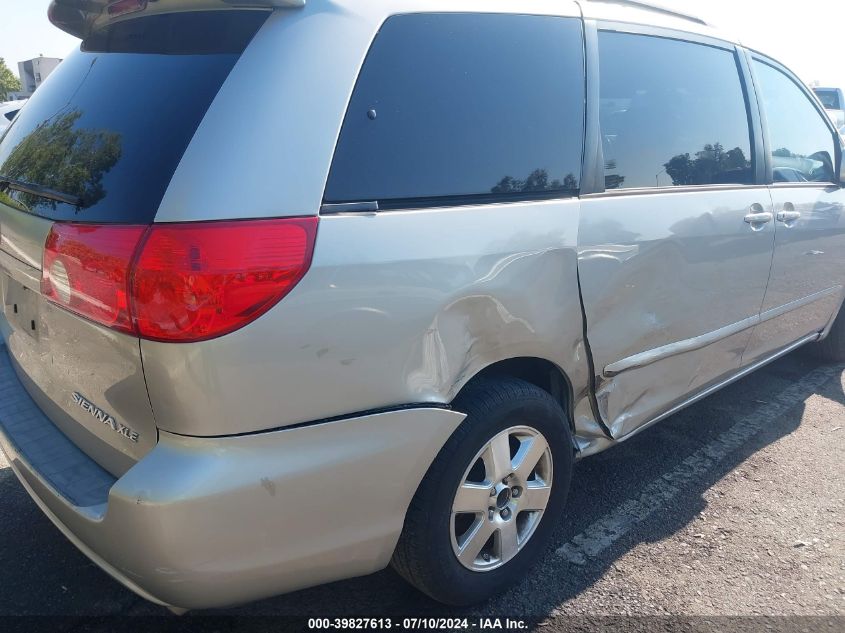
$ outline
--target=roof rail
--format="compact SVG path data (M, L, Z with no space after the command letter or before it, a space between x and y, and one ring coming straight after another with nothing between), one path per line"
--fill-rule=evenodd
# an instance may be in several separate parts
M711 24L699 17L678 11L672 8L645 0L586 0L587 2L596 3L603 3L625 5L637 8L687 20L706 26L712 26Z

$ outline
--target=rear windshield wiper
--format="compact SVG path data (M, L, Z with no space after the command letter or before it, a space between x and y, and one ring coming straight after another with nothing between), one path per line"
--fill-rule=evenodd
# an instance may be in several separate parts
M12 190L32 195L46 199L66 203L78 207L82 207L83 201L81 197L58 191L38 185L19 181L0 175L0 191Z

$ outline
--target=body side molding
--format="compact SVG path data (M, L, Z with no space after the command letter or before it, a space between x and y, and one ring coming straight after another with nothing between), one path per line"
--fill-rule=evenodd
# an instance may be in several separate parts
M841 293L842 286L834 286L803 298L764 312L758 316L749 317L740 321L701 335L642 352L620 360L606 366L603 371L604 376L610 378L632 369L640 368L677 355L697 350L795 310L825 298L833 294Z

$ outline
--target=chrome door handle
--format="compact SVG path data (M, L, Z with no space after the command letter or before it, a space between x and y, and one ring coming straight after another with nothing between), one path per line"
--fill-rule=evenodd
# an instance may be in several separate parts
M744 221L749 224L765 224L771 222L773 218L773 214L769 212L761 212L757 213L750 213L745 216Z
M777 220L784 223L794 222L801 218L801 213L797 211L780 211L777 215Z

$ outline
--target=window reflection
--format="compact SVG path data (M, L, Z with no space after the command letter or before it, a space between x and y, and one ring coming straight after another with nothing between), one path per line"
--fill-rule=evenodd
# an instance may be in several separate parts
M5 192L3 199L51 220L89 222L146 224L152 221L180 160L218 91L238 60L240 52L267 17L265 12L241 11L154 15L118 23L87 40L64 60L27 103L0 141L0 175L64 195L57 201L14 190Z
M793 152L787 148L780 148L772 152L773 177L775 182L826 182L832 179L834 170L830 156L827 152L818 152L808 157Z
M358 79L341 132L326 189L325 203L377 200L382 208L403 207L410 198L433 204L449 203L452 198L495 199L500 195L510 200L528 194L578 189L583 143L584 100L582 27L577 19L526 15L438 13L393 16L385 23L373 44Z
M788 76L768 64L755 60L754 69L760 85L765 108L771 147L776 148L772 152L773 177L775 182L833 182L835 173L833 158L835 154L832 132L805 92Z
M750 168L750 162L740 147L726 151L721 143L717 142L713 144L708 144L692 158L689 153L675 156L664 165L665 172L670 176L673 186L682 186L704 184L723 184L741 182L748 176L747 172Z
M78 198L82 209L92 206L105 197L103 179L121 157L121 135L115 132L77 127L77 123L83 113L76 109L42 123L18 145L14 148L0 167L0 174L13 180L48 188ZM44 209L56 210L58 202L24 192L16 192L9 196L29 210Z
M510 176L503 177L496 186L491 189L491 193L518 193L551 191L574 190L578 188L578 181L574 174L569 174L562 180L556 179L549 181L549 175L547 170L537 168L526 179L516 179Z
M612 32L600 32L599 39L601 61L600 114L605 165L605 185L607 189L722 184L749 184L753 182L750 134L744 95L735 58L732 52L710 46L656 37Z

